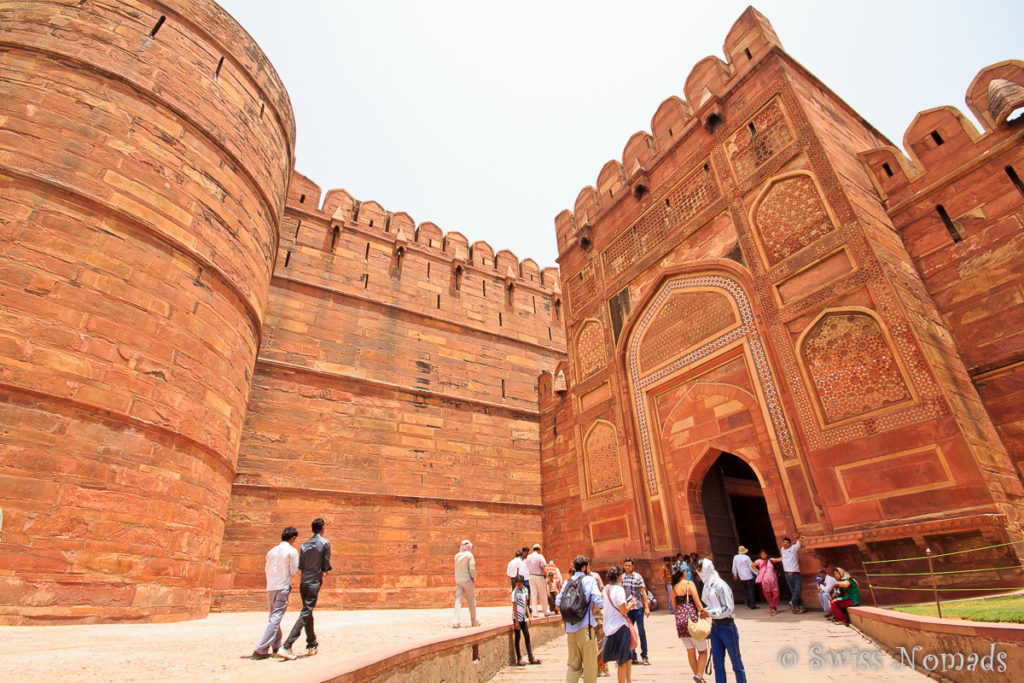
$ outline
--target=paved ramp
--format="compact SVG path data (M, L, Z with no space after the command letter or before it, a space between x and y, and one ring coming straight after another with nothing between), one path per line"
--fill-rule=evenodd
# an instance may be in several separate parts
M787 683L857 682L874 681L927 681L927 677L908 668L900 669L898 663L854 630L827 622L821 612L809 612L803 615L782 612L776 617L770 617L765 607L752 611L739 607L737 619L743 661L749 681L783 681ZM633 683L681 681L690 682L692 676L684 647L676 636L674 618L667 612L655 611L646 622L651 666L633 666L632 679ZM566 638L562 636L537 649L534 654L543 661L539 666L507 667L491 683L561 683L565 681L567 653ZM599 682L616 680L615 665L610 665L610 678L598 678ZM727 656L726 667L729 682L735 679ZM706 677L709 682L714 680L713 674Z

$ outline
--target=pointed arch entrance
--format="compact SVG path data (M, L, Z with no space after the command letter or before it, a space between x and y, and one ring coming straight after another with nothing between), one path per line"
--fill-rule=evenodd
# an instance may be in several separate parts
M739 457L723 451L704 475L700 490L700 500L709 541L709 547L705 552L712 557L716 567L725 574L729 574L732 560L740 545L746 546L750 552L752 559L756 559L758 551L763 548L773 557L777 556L779 551L765 495L757 475L751 467Z
M752 480L762 493L745 497L762 501L757 514L766 514L780 531L788 527L794 511L790 478L801 469L794 439L781 404L777 382L769 361L742 275L730 273L730 266L715 271L695 272L688 268L666 277L637 308L639 312L624 337L619 356L628 377L637 446L634 477L645 498L637 500L643 534L654 553L685 547L706 553L709 549L707 526L699 502L705 477L720 453L739 454L759 474ZM752 542L770 545L771 532L761 529ZM729 561L736 550L731 534ZM738 507L750 502L737 495Z

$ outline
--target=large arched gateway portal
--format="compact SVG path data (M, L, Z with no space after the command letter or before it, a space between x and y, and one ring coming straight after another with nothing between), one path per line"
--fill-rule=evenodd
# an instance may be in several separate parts
M754 560L760 549L764 549L773 557L778 556L778 548L763 490L754 470L738 457L729 453L722 453L707 472L701 485L700 494L710 545L708 553L721 573L731 579L731 563L739 545L747 546Z
M777 524L788 518L789 506L786 476L799 468L778 469L781 463L798 463L793 437L782 409L776 383L744 286L728 273L683 273L666 279L650 296L629 335L622 358L630 379L640 458L637 473L646 504L645 532L654 552L692 545L699 552L711 554L726 572L740 542L754 550L776 548L768 511ZM719 538L711 549L701 497L720 501L711 524ZM713 485L704 485L710 468ZM765 493L760 488L770 482L772 491Z

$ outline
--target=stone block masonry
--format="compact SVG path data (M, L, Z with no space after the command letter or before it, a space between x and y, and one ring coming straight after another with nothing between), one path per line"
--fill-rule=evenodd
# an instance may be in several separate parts
M631 554L644 572L674 550L701 551L725 565L739 542L753 548L799 533L815 560L862 572L862 562L992 545L996 553L970 564L949 553L947 585L1009 585L1024 576L1015 542L1024 532L1021 255L1024 63L1013 59L982 69L966 96L983 134L950 107L923 112L908 128L905 156L786 53L766 18L748 7L726 37L724 55L699 61L685 81L684 98L669 97L622 151L555 221L560 269L548 268L336 189L325 192L294 169L294 123L287 94L270 64L241 28L210 0L39 3L0 0L0 506L0 621L13 623L177 620L204 616L210 609L264 609L263 557L288 524L306 534L313 517L326 518L336 568L320 597L326 607L437 606L451 601L453 557L462 537L475 542L481 602L505 601L504 567L516 547L539 540L561 567L582 550L601 568ZM993 579L969 578L985 564L1002 567Z
M558 272L424 223L334 190L326 194L293 169L295 124L287 94L270 64L242 28L211 1L70 3L0 2L0 324L0 507L4 512L0 554L0 621L11 623L172 620L203 617L211 606L263 608L262 559L287 524L306 532L313 517L328 519L338 573L321 597L322 605L394 605L408 587L419 588L418 606L448 603L452 559L463 536L478 542L482 600L504 597L504 558L515 544L542 539L536 376L565 357Z
M333 543L337 576L329 579L320 601L327 606L368 607L399 605L415 588L418 603L439 606L452 601L452 561L461 539L468 536L476 546L479 600L505 600L504 568L516 546L543 540L537 374L563 358L564 332L556 313L561 293L555 273L479 242L471 246L458 233L445 234L428 222L416 228L407 214L392 214L372 202L358 202L339 189L328 192L321 207L321 190L297 173L290 184L282 239L239 457L214 600L216 609L261 608L264 554L282 527L291 523L306 535L311 518L323 516Z
M0 187L0 499L5 525L0 551L0 620L12 622L182 619L200 617L208 612L253 366L260 341L294 143L294 122L287 95L269 63L244 31L214 3L186 1L173 6L139 0L113 3L0 2Z

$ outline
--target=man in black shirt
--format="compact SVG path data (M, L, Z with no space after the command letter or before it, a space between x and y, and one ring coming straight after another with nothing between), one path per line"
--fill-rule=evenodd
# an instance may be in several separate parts
M317 518L311 523L313 536L302 545L300 552L299 569L301 573L300 594L303 605L301 612L283 645L280 656L288 660L297 659L290 649L305 627L308 657L314 655L318 652L318 643L315 635L313 612L322 583L323 574L331 571L330 557L331 553L330 543L320 535L325 525L323 518Z

